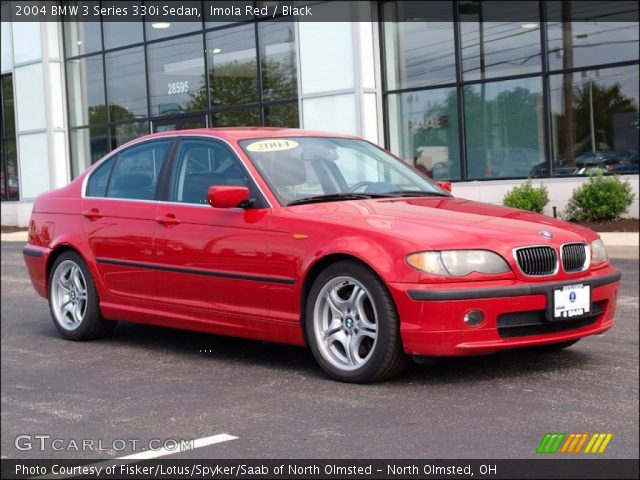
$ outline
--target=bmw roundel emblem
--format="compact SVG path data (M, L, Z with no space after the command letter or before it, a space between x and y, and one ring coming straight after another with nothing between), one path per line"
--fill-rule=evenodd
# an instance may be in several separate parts
M544 237L549 239L553 238L553 234L550 232L545 230L541 230L540 232L539 230L539 234Z
M571 293L570 291L569 298L570 302L573 303L575 302L577 297L576 293L572 291Z

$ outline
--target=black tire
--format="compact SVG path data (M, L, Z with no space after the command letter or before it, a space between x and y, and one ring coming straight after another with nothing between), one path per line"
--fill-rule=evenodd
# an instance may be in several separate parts
M367 267L355 261L345 260L331 265L321 272L312 285L307 302L305 314L305 329L308 342L315 359L323 370L333 379L352 383L365 383L382 380L399 374L406 364L406 356L403 350L400 334L398 315L392 298L385 285L374 272ZM377 336L376 340L367 339L360 333L362 339L355 350L359 352L364 341L369 340L369 348L363 363L358 366L356 362L351 366L347 365L343 367L337 365L324 339L319 339L322 320L314 318L316 307L321 311L330 312L327 301L318 298L332 282L339 282L343 278L349 278L360 284L366 295L365 300L368 313L366 316L374 316L375 320ZM358 328L362 326L360 316L356 314L352 322L346 323L351 318L330 321L342 325L334 330L344 331L348 335L347 325L354 326L350 333L358 335ZM349 357L345 348L345 357ZM360 332L366 331L362 327ZM323 301L325 305L321 307Z
M580 339L573 340L564 342L556 343L545 345L534 347L534 349L540 352L556 352L570 347L577 343Z
M52 320L57 329L64 338L76 341L91 340L101 338L113 331L117 322L104 319L99 308L99 299L92 276L82 257L74 251L66 251L57 258L51 268L49 278L49 304ZM75 272L74 267L79 270L78 278L81 287L79 289L72 276ZM60 284L61 277L64 277L63 282L67 282L68 290ZM72 311L63 312L64 306L69 304ZM75 305L77 305L80 319L75 315Z

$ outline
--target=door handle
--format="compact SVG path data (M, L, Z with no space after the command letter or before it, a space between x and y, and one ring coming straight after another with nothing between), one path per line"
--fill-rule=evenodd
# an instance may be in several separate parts
M173 214L167 214L163 216L156 217L156 221L161 224L168 227L176 225L180 223L180 221L176 219L175 215Z
M83 215L89 219L90 220L96 220L102 218L102 214L101 214L99 209L97 208L90 208L92 209L83 212Z

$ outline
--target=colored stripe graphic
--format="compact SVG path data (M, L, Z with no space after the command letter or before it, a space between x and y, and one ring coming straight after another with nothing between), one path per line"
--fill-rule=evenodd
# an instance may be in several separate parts
M570 433L570 434L555 432L549 432L544 435L537 449L537 453L546 454L553 454L557 453L570 454L586 453L595 454L603 454L613 437L613 433ZM586 446L583 452L582 449L586 442Z

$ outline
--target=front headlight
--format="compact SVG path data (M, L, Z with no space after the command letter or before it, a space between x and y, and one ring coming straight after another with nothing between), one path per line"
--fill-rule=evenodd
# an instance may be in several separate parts
M485 250L451 250L449 251L437 251L421 252L409 255L406 260L409 265L416 269L429 274L443 276L463 277L473 272L489 274L500 274L510 272L510 268L506 261L499 255L493 252Z
M604 243L601 239L596 239L591 244L591 263L596 264L604 262L608 260L608 257Z

